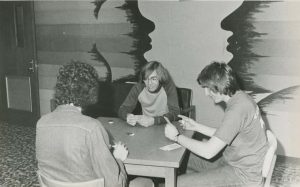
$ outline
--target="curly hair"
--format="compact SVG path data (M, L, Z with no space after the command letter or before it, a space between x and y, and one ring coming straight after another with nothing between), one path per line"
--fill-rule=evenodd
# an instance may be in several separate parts
M230 66L223 62L217 62L215 61L208 65L202 70L197 79L198 83L203 87L206 87L210 89L214 92L218 92L218 93L230 96L234 95L236 91L240 90L240 87L237 80L235 72L234 72Z
M55 88L55 94L54 98L57 105L69 104L72 103L76 106L85 107L91 104L96 103L97 99L97 94L99 79L98 75L94 67L88 64L76 61L71 61L73 62L67 64L60 67Z

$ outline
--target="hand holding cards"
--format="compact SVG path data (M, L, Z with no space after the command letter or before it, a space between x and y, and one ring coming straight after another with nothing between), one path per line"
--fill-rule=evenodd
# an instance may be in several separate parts
M128 150L126 146L124 146L126 145L120 142L118 142L113 145L111 146L114 148L113 153L114 157L121 160L122 161L123 161L127 158L128 154Z
M164 117L164 118L167 122L166 126L165 127L165 136L169 139L175 141L176 141L176 139L179 134L179 132L175 126L171 123L167 117Z

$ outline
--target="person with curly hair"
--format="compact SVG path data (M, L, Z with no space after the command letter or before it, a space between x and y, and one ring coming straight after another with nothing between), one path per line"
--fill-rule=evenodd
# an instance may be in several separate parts
M104 178L106 187L123 187L127 186L127 176L123 162L127 157L128 151L124 144L119 142L114 145L110 145L109 137L107 132L99 120L94 119L81 113L82 109L97 101L97 90L99 78L97 72L91 65L79 62L72 62L62 66L59 71L55 88L55 101L58 106L54 111L41 117L37 123L36 136L36 155L39 171L50 178L60 181L69 182L80 182L87 181L99 178Z
M138 123L142 126L147 127L152 125L165 124L166 122L163 116L168 117L171 121L176 120L178 114L180 110L179 108L177 92L176 87L168 71L164 68L162 64L156 61L149 61L141 70L140 75L140 79L139 83L135 84L130 91L128 95L123 103L120 107L118 113L119 117L127 121L127 123L133 126ZM142 111L142 115L136 115L132 114L139 101L141 105Z
M213 62L205 67L199 75L197 81L204 88L205 94L211 98L216 104L223 102L226 104L225 113L221 125L217 128L210 127L197 122L190 118L179 115L182 119L181 124L184 129L196 131L211 138L205 141L201 141L190 138L180 134L174 125L168 123L165 128L165 136L192 151L188 163L188 167L189 171L178 178L177 187L204 186L260 186L262 182L262 170L263 162L268 146L265 125L263 121L258 107L255 101L248 95L240 89L235 73L231 67L225 63L217 62ZM215 157L222 151L222 157Z

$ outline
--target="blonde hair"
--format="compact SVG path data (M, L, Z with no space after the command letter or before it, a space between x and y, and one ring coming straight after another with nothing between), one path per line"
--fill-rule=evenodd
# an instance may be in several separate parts
M143 67L140 73L140 79L141 83L142 81L147 79L153 71L156 71L160 84L163 84L169 81L170 77L169 73L163 66L160 62L154 61L150 61Z

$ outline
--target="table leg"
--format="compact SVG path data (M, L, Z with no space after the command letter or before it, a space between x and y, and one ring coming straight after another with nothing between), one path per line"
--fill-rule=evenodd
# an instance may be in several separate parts
M176 168L165 168L165 187L176 187L177 185L177 181Z

